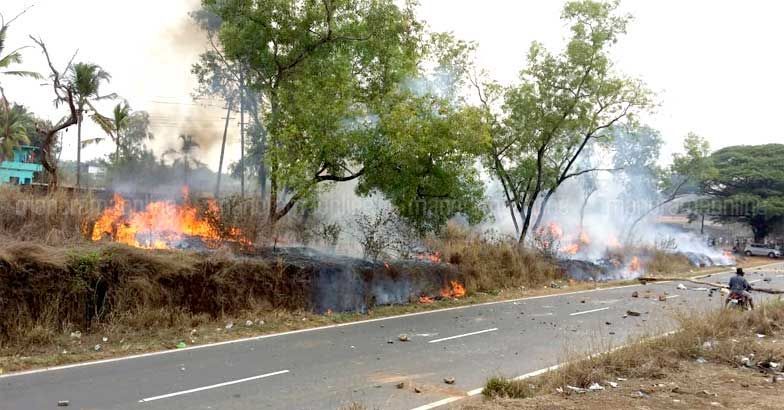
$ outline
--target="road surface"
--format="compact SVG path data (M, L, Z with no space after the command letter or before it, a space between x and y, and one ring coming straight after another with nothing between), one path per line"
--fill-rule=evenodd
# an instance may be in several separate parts
M0 410L37 410L57 408L58 401L69 400L69 409L134 409L155 410L188 409L338 409L355 401L373 409L426 409L429 404L453 400L481 387L490 375L516 376L552 366L568 351L606 349L609 344L621 345L631 337L661 333L673 328L673 312L686 308L720 307L722 296L695 289L695 285L684 282L689 290L678 290L675 282L630 286L485 304L266 336L247 340L75 366L0 376ZM748 271L747 278L765 287L784 288L784 263ZM716 274L708 280L728 281L729 274ZM406 333L411 340L400 343L398 335ZM443 379L454 376L456 383L448 386ZM629 309L642 315L624 317ZM395 387L400 381L406 382L403 390ZM664 303L657 298L665 293L668 298ZM630 297L635 290L641 297ZM772 282L761 282L766 276Z

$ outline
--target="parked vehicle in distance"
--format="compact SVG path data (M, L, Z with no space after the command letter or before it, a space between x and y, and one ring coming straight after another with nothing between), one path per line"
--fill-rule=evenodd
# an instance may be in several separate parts
M782 256L782 252L775 248L765 244L748 244L745 248L744 252L746 256L767 256L770 258L778 258Z

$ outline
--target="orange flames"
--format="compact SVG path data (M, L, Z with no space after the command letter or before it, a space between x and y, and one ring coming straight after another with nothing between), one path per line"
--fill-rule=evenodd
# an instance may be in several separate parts
M629 264L628 269L631 272L638 272L642 269L641 263L638 257L634 256Z
M422 304L430 304L434 303L435 299L426 295L423 295L419 297L419 303Z
M134 211L126 212L126 200L119 194L114 195L113 206L106 209L97 221L92 231L92 240L97 241L107 237L113 241L140 248L155 249L166 249L187 237L196 237L202 240L207 245L215 245L224 238L214 224L210 223L206 217L220 218L220 208L214 200L207 201L207 208L204 212L205 216L200 216L198 209L191 205L188 199L188 191L184 190L185 204L179 205L169 201L158 201L149 203L143 211ZM230 228L225 239L237 241L249 244L243 237L240 228Z
M431 253L426 252L420 253L416 256L417 259L421 261L428 261L434 263L441 263L442 261L442 256L440 252L436 251Z
M441 289L441 296L445 298L460 298L465 296L466 292L465 287L457 281L449 281L449 285Z

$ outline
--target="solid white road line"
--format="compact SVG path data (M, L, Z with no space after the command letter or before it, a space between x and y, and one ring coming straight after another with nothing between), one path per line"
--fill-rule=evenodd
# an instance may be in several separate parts
M441 400L417 407L411 410L431 410L447 404L455 402L466 398L475 396L481 393L484 389L484 387L480 387L466 392L465 396L453 396ZM670 331L659 335L644 339L638 342L623 345L612 348L610 350L589 355L584 360L599 357L633 345L636 343L641 343L649 340L653 340L669 336L677 333L680 331ZM557 370L572 362L565 362L515 377L511 380L523 380L534 377L539 376L548 372Z
M277 333L266 334L262 335L188 347L181 349L165 350L113 358L83 362L4 374L0 374L1 379L60 370L105 364L123 361L169 354L174 354L186 351L202 349L283 336L358 325L443 312L531 300L582 294L638 287L645 286L641 284L635 284L583 290L572 292L525 297L514 299L488 302L405 314L357 321ZM733 273L735 271L713 272L710 276ZM759 269L780 264L783 262L778 262L758 267ZM671 283L673 281L662 281L655 284ZM704 275L698 275L693 278L698 278Z
M570 316L576 316L591 313L607 310L610 308L608 307L603 307L605 308L601 308L590 310L578 312L572 313L571 312Z
M748 282L750 283L755 283L760 282L764 279L755 279L757 280L752 280Z
M665 296L665 299L669 299L676 298L680 297L682 295L668 295L670 296Z
M146 398L139 400L139 403L149 402L168 398L192 393L212 389L223 387L240 383L261 379L283 374L289 373L289 369L260 375L237 380L211 385L168 394Z
M487 329L479 331L464 334L433 340L427 342L430 343L437 343L450 340L461 338L469 336L481 334L496 331L499 329L497 328L490 328L492 329Z

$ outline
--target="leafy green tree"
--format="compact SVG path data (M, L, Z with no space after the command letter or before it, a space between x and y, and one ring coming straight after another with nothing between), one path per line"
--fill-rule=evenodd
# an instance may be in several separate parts
M739 222L748 224L753 231L755 241L762 242L770 233L773 227L784 222L784 144L768 144L753 146L734 146L721 149L713 153L710 158L715 171L702 178L701 183L702 192L706 197L699 201L694 201L687 205L692 211L701 214L706 214L717 222Z
M0 109L0 161L13 155L13 149L20 145L29 144L30 140L29 135L30 129L35 127L33 117L26 112L23 107L16 105L9 107L4 103Z
M601 169L595 168L580 168L579 159L588 144L597 140L607 143L612 137L611 128L624 122L633 122L635 114L649 107L651 102L649 93L640 82L615 73L609 50L625 32L630 17L617 14L618 1L606 2L585 0L568 2L563 9L562 18L569 23L572 35L564 51L558 54L549 53L540 43L533 43L530 49L526 68L521 72L519 85L505 90L501 116L486 107L490 123L494 124L493 139L484 162L502 182L510 205L521 217L520 241L524 242L530 229L536 230L541 222L551 197L562 183L572 178ZM495 94L478 87L480 96Z
M361 193L382 192L400 207L421 200L429 204L425 212L407 211L408 216L424 223L440 198L458 204L469 202L454 199L474 196L476 179L469 174L448 176L443 174L468 171L463 162L467 156L449 152L445 139L461 132L443 128L464 124L466 119L457 119L461 111L444 103L445 95L418 95L411 82L421 77L420 65L429 55L423 24L415 18L412 2L399 7L394 0L323 0L319 1L265 0L250 2L242 0L203 0L204 7L222 19L219 37L223 51L229 60L248 62L249 85L257 92L262 103L259 107L268 144L262 152L270 177L269 221L275 224L300 202L313 203L321 189L328 189L330 184L358 180ZM456 190L448 197L434 186L436 180L449 181ZM385 152L386 146L409 158L374 157ZM415 178L419 184L410 184L413 189L405 189L391 176L396 174L411 183ZM405 138L422 139L420 145L403 149ZM475 214L474 210L456 206L447 212ZM438 164L444 158L455 160L453 165ZM402 129L417 130L416 137L408 135ZM405 115L405 121L395 123Z
M78 115L77 132L77 160L76 185L80 187L81 179L81 151L84 145L100 141L100 138L93 138L86 141L82 141L82 127L84 120L84 115L88 109L97 114L97 110L93 107L93 101L116 97L114 94L104 95L99 94L102 83L110 81L111 77L109 73L104 70L98 65L90 63L75 63L71 68L70 76L69 80L72 85L76 100L76 106Z

